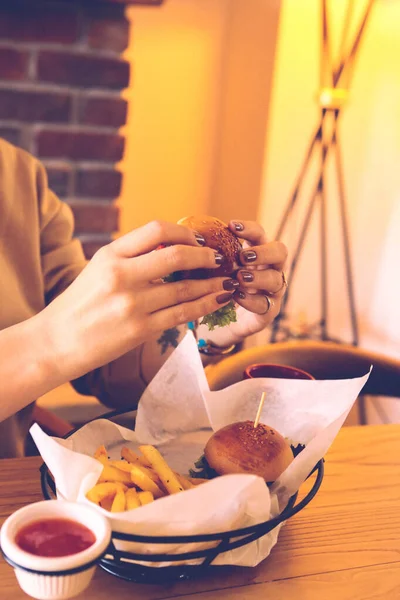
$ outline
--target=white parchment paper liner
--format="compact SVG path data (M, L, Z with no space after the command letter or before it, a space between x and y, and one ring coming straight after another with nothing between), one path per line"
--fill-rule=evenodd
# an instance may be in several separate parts
M289 497L296 492L316 463L325 455L369 375L347 380L312 381L308 380L257 379L243 381L217 392L210 392L192 332L188 333L147 388L140 401L134 432L103 419L88 423L66 440L48 437L36 423L31 429L32 436L43 458L55 479L58 498L88 503L85 494L96 483L103 466L92 457L97 447L104 443L112 458L118 458L123 444L134 448L141 443L157 445L173 468L185 474L201 454L211 432L231 422L255 418L262 391L267 393L261 419L294 442L307 445L269 490L261 478L248 475L233 475L220 477L191 490L161 499L138 509L113 515L97 508L111 519L113 530L141 535L186 535L214 533L255 525L276 516L286 504ZM280 526L262 538L245 546L219 555L212 564L255 566L269 554L277 539ZM138 553L151 554L163 552L176 553L198 550L216 544L144 544L117 541L118 548Z

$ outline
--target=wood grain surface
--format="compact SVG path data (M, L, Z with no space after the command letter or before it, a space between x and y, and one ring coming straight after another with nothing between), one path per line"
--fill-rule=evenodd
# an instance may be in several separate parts
M319 493L309 506L287 522L271 555L256 568L225 568L202 579L165 586L141 585L124 582L98 569L90 588L81 596L87 600L109 600L111 595L119 600L160 600L170 598L201 600L223 599L262 600L268 598L306 600L400 600L400 425L343 427L326 458L326 474ZM1 522L12 512L26 503L42 500L38 470L40 458L0 460L0 516ZM0 564L0 600L20 600L28 598L19 588L11 568L1 559Z

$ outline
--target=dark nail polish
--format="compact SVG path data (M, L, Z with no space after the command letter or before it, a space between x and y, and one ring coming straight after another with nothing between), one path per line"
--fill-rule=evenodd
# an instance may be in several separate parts
M242 223L238 222L234 222L234 226L235 230L239 232L244 230L244 225Z
M240 271L241 276L244 282L249 283L253 281L254 281L254 274L248 271Z
M257 255L255 251L251 250L249 250L242 253L243 257L246 262L253 262L257 259Z
M206 241L204 237L200 234L196 232L194 232L195 237L198 244L202 246L204 246L206 243Z
M224 256L221 254L217 252L215 254L215 261L217 265L221 265L224 261Z
M242 300L244 300L246 298L246 294L242 291L238 291L237 293L236 291L236 295Z
M232 291L238 288L240 284L237 280L232 279L228 279L223 282L223 288L228 291Z
M216 300L218 304L223 304L228 302L232 298L232 294L230 293L224 293L217 296Z

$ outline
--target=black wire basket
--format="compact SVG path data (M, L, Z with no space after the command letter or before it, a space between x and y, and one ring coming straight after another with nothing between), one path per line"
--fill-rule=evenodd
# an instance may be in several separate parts
M316 465L309 476L316 472L315 479L311 488L301 501L298 501L298 493L293 495L279 515L267 521L244 528L211 534L168 536L148 536L113 532L112 540L105 556L99 560L99 564L104 570L120 578L130 581L141 583L156 583L163 584L179 580L190 579L212 571L220 570L225 568L212 564L219 554L244 546L258 539L267 534L280 524L292 517L308 505L318 492L324 476L324 462L322 458ZM147 544L174 544L187 545L197 543L213 543L212 547L172 554L167 553L147 554L130 552L118 550L114 543L117 540ZM56 493L55 485L47 467L44 463L40 468L42 493L45 499L53 499ZM133 411L111 411L97 418L113 420L124 417ZM184 564L173 565L169 563L181 563L185 561L196 561L196 564ZM67 438L80 428L79 426L65 437ZM302 449L298 448L293 450L296 455ZM129 423L132 427L133 416ZM153 566L155 562L162 565Z

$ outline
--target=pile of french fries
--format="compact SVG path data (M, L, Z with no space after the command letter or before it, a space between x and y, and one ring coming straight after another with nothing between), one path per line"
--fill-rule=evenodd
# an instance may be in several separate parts
M150 445L144 445L139 447L140 454L133 451L127 447L121 448L121 460L109 460L106 448L102 445L96 450L94 457L103 464L103 469L96 485L87 492L86 497L92 502L113 513L126 511L140 507L164 496L190 489L206 481L205 479L196 479L184 476L173 471L157 449Z

